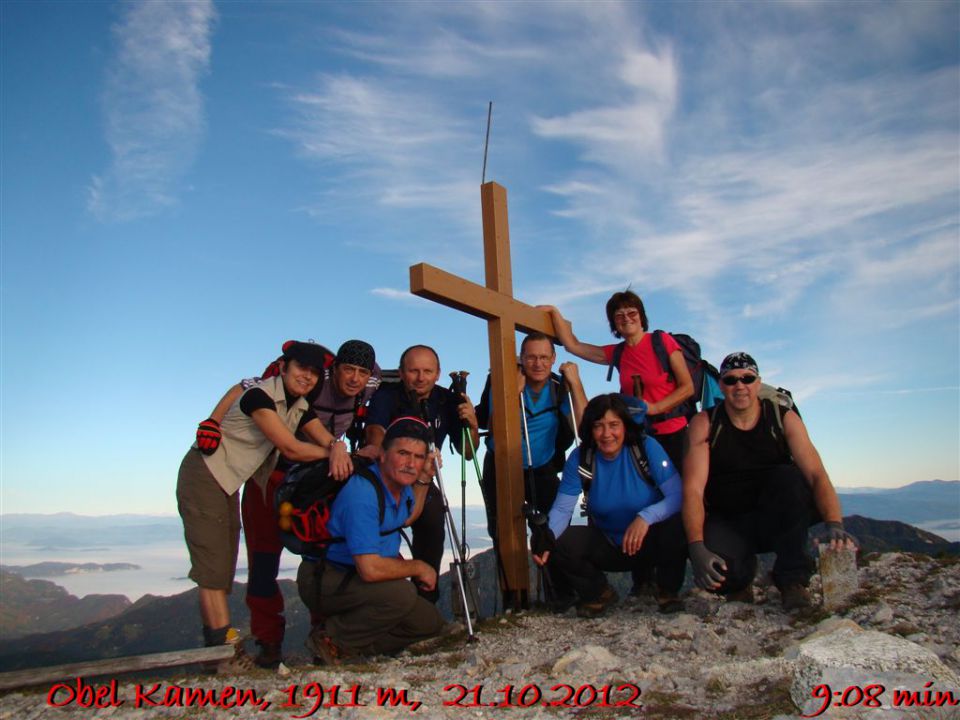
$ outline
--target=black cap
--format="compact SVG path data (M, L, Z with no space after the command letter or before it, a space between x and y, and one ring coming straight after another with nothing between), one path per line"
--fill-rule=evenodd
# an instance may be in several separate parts
M411 438L429 444L429 428L421 419L411 416L402 416L393 421L387 429L384 438L384 445L397 438Z
M346 341L340 346L335 359L335 364L349 364L364 368L372 372L375 364L375 353L374 349L370 344L363 341L354 339Z
M315 368L318 372L322 372L327 365L331 354L329 350L323 346L312 342L306 342L294 341L289 343L285 343L284 355L284 359L289 360L296 360L301 366Z

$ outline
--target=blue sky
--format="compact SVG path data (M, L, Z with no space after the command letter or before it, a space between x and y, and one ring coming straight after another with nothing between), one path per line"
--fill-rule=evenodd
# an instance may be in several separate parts
M958 36L960 5L954 2L604 3L600 2L310 3L6 2L0 5L2 41L2 512L175 512L174 477L195 428L229 384L259 371L287 338L313 338L333 348L353 336L371 341L385 367L409 344L426 341L439 349L444 371L467 369L475 396L488 366L485 323L408 295L408 266L422 260L483 283L479 192L487 103L495 102L487 176L508 188L515 295L528 302L557 303L587 342L609 341L602 305L611 291L630 285L644 297L653 326L697 336L713 364L734 349L753 353L766 380L791 388L837 486L888 486L960 476L960 189ZM596 365L583 372L588 395L612 389ZM459 463L447 463L448 492L459 496ZM468 502L480 502L475 479L469 477Z

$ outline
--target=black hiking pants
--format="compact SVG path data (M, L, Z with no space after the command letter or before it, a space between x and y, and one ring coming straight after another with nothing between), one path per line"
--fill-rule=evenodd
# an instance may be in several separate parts
M783 465L763 470L759 477L750 478L748 482L733 482L729 485L742 491L749 486L752 497L740 498L747 510L743 512L732 512L733 498L720 492L707 493L708 503L704 534L705 546L725 560L727 567L726 578L719 592L725 594L737 592L751 584L757 569L757 553L774 552L776 556L773 572L774 583L781 589L792 584L807 585L813 570L813 562L807 551L808 528L821 520L815 506L811 489L799 469L793 465ZM723 510L712 509L708 501L711 496L723 504Z
M569 526L562 534L548 560L548 567L556 594L561 597L577 596L580 601L596 600L608 583L603 571L622 572L645 568L654 568L658 591L662 594L677 594L683 584L687 555L687 546L680 513L678 513L663 521L651 525L638 553L632 556L626 555L619 546L614 544L595 526Z
M558 491L560 483L552 462L534 469L524 469L525 500L533 504L540 512L547 514L552 506ZM487 521L487 531L495 546L497 545L497 487L494 456L493 451L487 451L484 458L481 486Z
M445 519L442 495L434 480L428 489L423 510L417 520L411 525L412 533L412 539L411 548L413 557L429 564L437 573L439 578L445 540ZM417 591L419 595L435 605L439 598L439 590L425 591L418 587Z

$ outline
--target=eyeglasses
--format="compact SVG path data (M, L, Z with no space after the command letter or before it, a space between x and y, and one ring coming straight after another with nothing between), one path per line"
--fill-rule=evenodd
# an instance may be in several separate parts
M543 355L527 355L525 354L521 356L522 361L526 363L534 364L538 363L543 364L549 364L552 362L553 356Z
M739 381L746 385L752 384L759 378L755 375L733 376L728 375L721 378L723 384L730 387L735 386Z
M615 321L632 320L637 320L640 316L639 310L634 309L629 310L623 310L615 312L613 316Z

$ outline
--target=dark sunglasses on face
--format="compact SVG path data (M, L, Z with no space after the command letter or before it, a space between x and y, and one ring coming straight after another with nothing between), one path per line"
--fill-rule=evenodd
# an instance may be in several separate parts
M723 377L721 380L725 386L735 386L738 382L742 382L745 385L749 385L755 382L757 379L757 375L746 375L737 377L728 375Z

